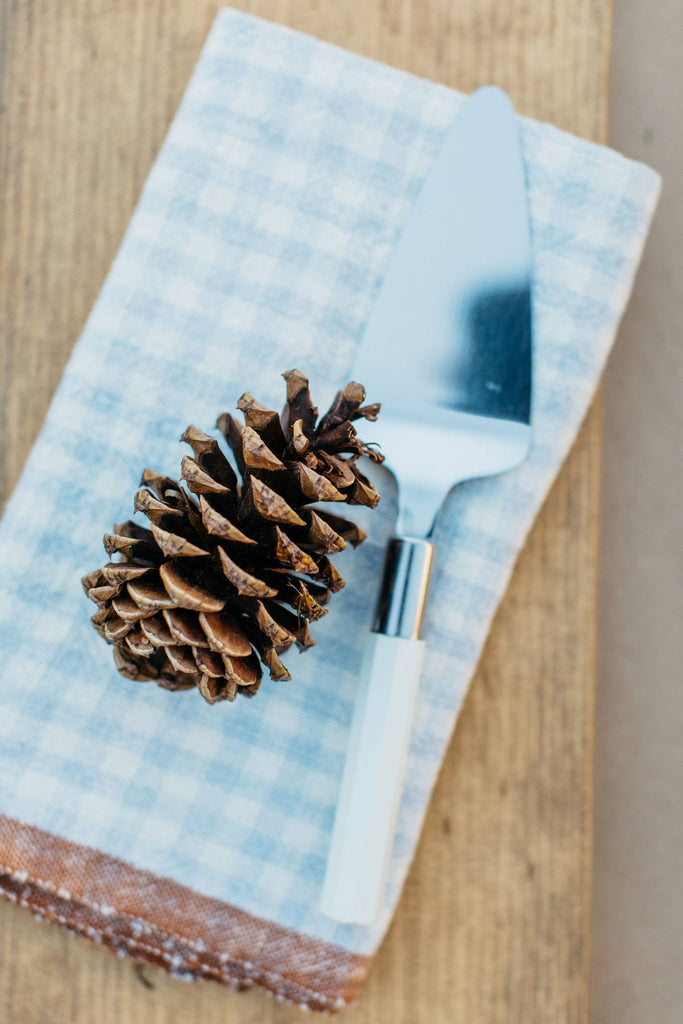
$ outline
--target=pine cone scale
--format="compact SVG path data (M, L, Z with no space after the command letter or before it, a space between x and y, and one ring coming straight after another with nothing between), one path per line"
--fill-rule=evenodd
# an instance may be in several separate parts
M201 627L196 613L186 609L176 608L164 610L163 617L172 636L178 644L184 644L194 647L208 647L209 643Z
M174 668L179 672L190 676L196 674L197 666L190 647L184 646L169 646L166 650L166 656Z
M127 622L137 623L141 618L149 616L154 613L150 611L143 611L135 602L128 593L118 595L112 599L112 608L121 619Z
M117 644L133 629L133 624L125 621L117 617L113 617L103 624L103 634L108 643Z
M175 639L162 615L158 614L154 614L151 618L141 619L140 624L142 630L152 645L156 648L166 647L175 643Z
M144 578L127 583L128 594L142 611L149 611L153 614L164 609L175 607L176 603L174 598L169 595L161 580L159 574L148 573Z
M186 571L180 568L177 562L166 562L159 566L159 574L165 590L175 605L194 611L215 612L222 610L225 604L225 600L211 593L198 583L194 582Z
M126 644L133 653L145 658L149 658L154 651L154 647L145 635L141 628L134 628L130 630L126 636Z
M197 666L200 671L213 678L222 678L225 674L225 663L218 653L206 647L193 647L192 652Z
M256 539L247 536L241 531L225 516L221 514L211 506L203 495L200 498L200 508L202 521L208 533L232 542L252 545L257 543Z

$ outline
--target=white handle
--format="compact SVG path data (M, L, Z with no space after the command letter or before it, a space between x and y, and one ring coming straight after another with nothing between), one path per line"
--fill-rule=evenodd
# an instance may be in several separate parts
M321 912L339 921L358 924L371 924L380 911L394 836L396 817L403 784L416 696L425 644L422 640L373 633L366 651L350 734L349 743L332 837L321 903Z

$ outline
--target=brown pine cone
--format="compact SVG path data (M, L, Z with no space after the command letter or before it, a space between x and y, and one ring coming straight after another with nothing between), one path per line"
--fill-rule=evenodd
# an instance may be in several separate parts
M225 412L217 423L232 451L239 477L215 440L191 425L180 438L191 446L194 455L182 458L181 483L146 469L134 506L149 519L149 529L130 520L104 536L104 546L112 561L82 578L86 593L99 607L90 621L112 647L118 672L130 679L153 680L171 691L197 687L206 701L233 700L238 692L251 697L260 687L262 662L275 680L292 678L278 656L295 643L302 650L314 645L307 624L325 614L328 597L345 583L327 556L362 541L366 535L350 521L313 506L319 501L375 506L380 497L357 465L361 454L381 463L383 457L357 437L353 422L360 418L376 420L380 405L360 406L366 396L361 385L350 382L320 421L310 399L307 380L297 369L283 375L287 382L287 402L282 418L246 393L237 402L245 421L244 427Z

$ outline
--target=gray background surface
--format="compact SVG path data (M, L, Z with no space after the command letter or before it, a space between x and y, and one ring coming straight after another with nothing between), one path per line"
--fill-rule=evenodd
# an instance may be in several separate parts
M663 193L636 287L605 377L598 693L596 747L596 819L591 994L591 1024L679 1024L683 1019L683 820L681 794L683 777L683 553L681 456L683 447L683 5L682 0L615 0L610 93L610 142L614 147L655 167L663 176Z

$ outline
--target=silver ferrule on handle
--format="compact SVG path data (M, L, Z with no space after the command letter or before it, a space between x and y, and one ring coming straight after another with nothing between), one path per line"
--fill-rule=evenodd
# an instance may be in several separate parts
M406 537L400 538L395 537L390 540L387 550L381 586L373 628L373 632L393 637L420 639L427 601L434 549L433 544L426 540Z

